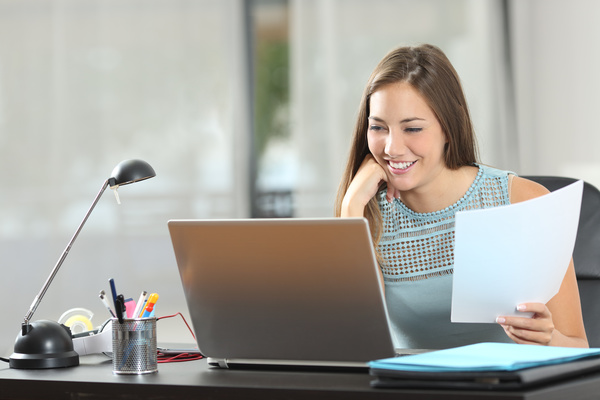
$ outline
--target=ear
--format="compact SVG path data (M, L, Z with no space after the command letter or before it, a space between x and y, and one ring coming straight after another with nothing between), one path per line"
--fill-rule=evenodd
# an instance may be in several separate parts
M443 153L444 160L446 167L450 167L452 163L451 164L450 150L449 141L447 137L446 138Z

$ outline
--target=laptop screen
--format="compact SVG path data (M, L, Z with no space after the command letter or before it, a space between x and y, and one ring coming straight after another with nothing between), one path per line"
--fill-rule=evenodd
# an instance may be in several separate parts
M382 285L367 222L363 219L318 218L314 219L291 218L283 219L196 220L171 220L168 224L184 291L200 351L207 357L225 359L253 360L257 362L296 363L361 363L394 355Z

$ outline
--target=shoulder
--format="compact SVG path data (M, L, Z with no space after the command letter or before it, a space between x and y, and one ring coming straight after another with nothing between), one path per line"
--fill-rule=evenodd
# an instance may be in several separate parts
M516 174L510 171L502 170L488 165L482 164L477 164L478 167L485 176L492 178L501 178L511 174L516 175Z
M549 190L540 184L527 179L516 176L511 175L509 180L510 194L510 203L516 203L524 201L538 197L549 193Z

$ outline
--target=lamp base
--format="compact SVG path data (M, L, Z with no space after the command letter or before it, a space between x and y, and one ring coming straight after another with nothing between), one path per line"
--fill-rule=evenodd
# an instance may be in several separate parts
M24 327L17 337L14 348L14 352L10 357L9 362L10 368L23 369L39 369L58 368L75 366L79 365L79 356L74 350L71 333L69 328L56 322L47 320L35 321Z

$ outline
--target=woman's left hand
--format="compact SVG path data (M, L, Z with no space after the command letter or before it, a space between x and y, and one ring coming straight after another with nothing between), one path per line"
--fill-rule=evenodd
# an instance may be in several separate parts
M550 345L552 341L555 330L551 312L545 304L539 303L524 303L517 306L517 311L534 313L531 318L525 317L503 316L498 317L496 321L503 327L507 335L516 343L523 344Z

